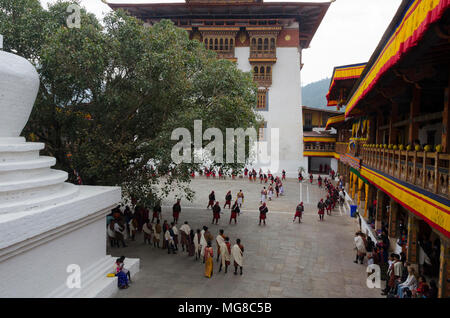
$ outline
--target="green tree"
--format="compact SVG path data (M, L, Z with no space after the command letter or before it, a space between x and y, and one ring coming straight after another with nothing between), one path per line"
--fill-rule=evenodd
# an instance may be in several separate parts
M172 148L177 141L171 141L171 133L175 128L184 127L193 133L194 120L203 120L203 128L216 127L225 133L225 128L256 128L260 122L254 111L256 100L256 87L249 73L239 71L233 62L217 59L215 52L207 51L199 41L189 39L187 32L175 26L166 19L151 27L145 27L142 22L119 10L107 15L101 25L93 15L81 10L81 28L67 28L66 23L68 2L60 1L45 10L35 0L0 0L0 34L5 34L5 49L25 57L35 64L40 74L41 84L38 98L24 133L33 140L46 142L46 153L57 158L58 168L71 172L71 182L76 180L74 170L78 173L85 184L104 185L120 185L125 195L136 198L143 204L150 204L176 188L182 188L187 198L193 197L188 185L189 171L199 169L200 164L190 163L173 164L171 157ZM225 170L242 168L242 164L216 164ZM163 184L162 193L155 192L155 184Z

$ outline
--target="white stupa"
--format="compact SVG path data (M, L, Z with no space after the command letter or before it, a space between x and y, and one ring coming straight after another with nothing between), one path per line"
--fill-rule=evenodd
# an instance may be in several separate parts
M39 77L34 67L24 58L2 51L2 40L0 35L0 274L0 297L108 297L117 291L117 278L105 276L112 271L115 258L106 254L106 215L121 199L121 192L119 187L76 186L65 182L68 176L66 172L49 168L56 163L55 158L40 156L38 152L46 146L42 143L26 142L24 137L19 137L30 115L39 87ZM139 259L126 259L125 265L134 275L139 269Z

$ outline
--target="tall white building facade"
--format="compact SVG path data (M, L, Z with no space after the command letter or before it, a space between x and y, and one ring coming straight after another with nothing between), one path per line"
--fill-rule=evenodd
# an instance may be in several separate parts
M297 176L298 168L307 166L307 161L303 155L303 140L301 88L302 49L307 47L331 3L293 2L281 2L265 3L261 0L186 0L186 3L109 4L112 9L120 8L126 10L132 15L142 20L150 26L162 19L170 19L178 26L188 31L191 38L203 42L206 48L217 52L219 58L228 59L237 63L238 68L244 71L252 71L254 80L258 86L258 101L255 109L265 119L258 131L258 140L267 146L267 161L260 156L253 164L254 168L270 169L272 173L279 173L284 169L291 178Z

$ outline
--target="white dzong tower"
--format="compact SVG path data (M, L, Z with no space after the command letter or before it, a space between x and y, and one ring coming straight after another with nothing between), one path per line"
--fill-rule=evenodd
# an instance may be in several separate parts
M38 152L46 146L42 143L26 142L24 137L19 137L30 115L39 87L39 77L34 67L24 58L0 50L0 274L0 297L108 297L117 290L117 278L105 277L112 270L115 259L106 254L106 223L105 216L121 199L121 192L119 187L106 187L76 186L65 182L68 176L66 172L49 168L56 163L55 158L40 156ZM139 259L127 259L127 266L134 275L139 269Z

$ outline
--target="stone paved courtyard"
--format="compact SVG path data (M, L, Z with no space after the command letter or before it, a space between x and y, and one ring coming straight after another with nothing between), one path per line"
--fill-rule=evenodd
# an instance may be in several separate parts
M258 210L262 185L258 181L251 183L247 180L225 180L197 178L192 181L191 188L197 192L193 202L182 201L182 209L178 228L186 220L194 230L204 225L208 226L215 237L220 229L224 229L233 245L237 237L241 239L245 247L243 276L233 274L233 268L226 274L218 272L218 263L214 262L214 275L209 279L204 276L204 265L181 251L176 255L168 255L167 251L144 245L142 236L138 235L135 242L128 242L128 247L108 250L109 255L141 258L141 267L129 289L117 291L116 297L194 297L205 298L240 297L380 297L380 290L367 288L365 266L354 263L353 235L358 228L356 220L349 217L346 209L336 208L332 216L325 215L325 222L319 222L316 207L318 200L325 195L325 190L318 189L316 180L312 186L305 182L301 185L293 179L284 182L286 195L268 203L269 211L266 226L258 226ZM227 208L221 216L219 225L211 225L212 211L206 209L208 195L211 190L215 190L217 199L223 207L225 193L232 189L233 201L240 188L244 191L245 197L243 208L237 224L228 225L230 212ZM305 213L301 224L292 222L295 208L300 199L305 203ZM163 204L163 219L172 220L171 206L177 193L173 193ZM214 254L217 248L214 242Z

